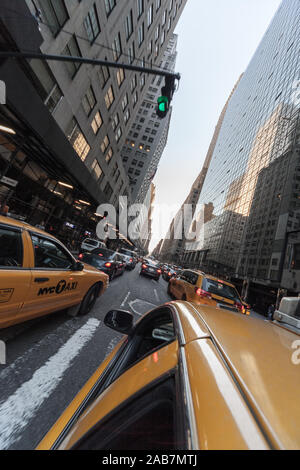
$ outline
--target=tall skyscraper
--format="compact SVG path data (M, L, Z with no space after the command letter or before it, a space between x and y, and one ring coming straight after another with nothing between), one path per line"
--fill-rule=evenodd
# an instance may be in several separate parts
M157 100L161 93L161 89L164 85L164 78L153 76L144 96L144 99L140 107L122 150L122 154L123 162L130 180L131 193L133 201L143 203L155 174L164 149L167 142L169 127L172 112L171 108L168 114L164 119L160 119L156 113ZM178 39L177 35L173 34L169 41L160 63L160 67L167 71L174 72L176 63L177 53L176 49Z
M186 245L186 262L215 274L233 277L253 302L269 303L284 292L295 296L300 290L300 198L299 194L300 168L299 74L300 58L299 52L300 36L300 4L298 0L283 0L283 1L229 102L198 203L202 208L210 204L214 207L212 216L204 225L201 239Z
M231 93L225 105L222 110L211 141L202 169L200 173L194 182L188 196L172 221L165 239L161 246L160 256L163 260L177 263L181 263L184 253L186 239L185 236L185 231L183 226L184 210L184 206L190 205L192 210L191 213L193 218L195 212L197 203L199 199L209 167L219 134L222 126L229 101L237 86L241 78L241 76ZM194 253L189 254L194 256Z

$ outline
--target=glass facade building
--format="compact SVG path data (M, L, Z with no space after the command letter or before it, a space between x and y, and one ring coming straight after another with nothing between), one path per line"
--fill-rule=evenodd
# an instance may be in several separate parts
M202 226L197 241L186 244L185 263L219 275L225 275L288 290L297 294L300 289L299 267L300 191L300 123L299 119L300 99L300 2L296 0L283 0L249 65L230 100L202 191L198 203L200 207Z

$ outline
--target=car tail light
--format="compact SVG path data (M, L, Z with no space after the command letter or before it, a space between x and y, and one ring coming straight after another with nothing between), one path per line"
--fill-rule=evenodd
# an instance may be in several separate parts
M198 296L202 298L207 298L211 299L212 297L210 293L200 288L195 288L195 291Z
M239 310L244 313L245 312L245 308L243 304L240 302L235 302L235 305L238 309Z
M103 257L103 254L101 253L99 253L98 256Z
M168 276L171 276L171 273L169 271Z
M146 265L142 265L142 268L145 269L146 269L147 266Z
M105 267L111 267L112 264L109 262L108 261L105 265Z
M130 259L130 262L133 262L133 259Z
M79 254L78 258L81 259L83 259L83 254Z
M159 268L157 271L160 275L162 272Z

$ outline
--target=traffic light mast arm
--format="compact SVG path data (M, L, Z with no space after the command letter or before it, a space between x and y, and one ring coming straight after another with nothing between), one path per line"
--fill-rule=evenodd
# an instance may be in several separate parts
M55 61L79 63L94 65L105 66L109 68L112 68L128 70L160 76L173 78L179 80L181 78L180 74L174 74L166 71L150 68L141 67L137 66L124 64L115 62L111 62L104 60L84 58L85 57L66 56L49 54L29 53L25 52L5 51L6 52L0 51L0 60L9 58L26 59L35 59L47 61Z

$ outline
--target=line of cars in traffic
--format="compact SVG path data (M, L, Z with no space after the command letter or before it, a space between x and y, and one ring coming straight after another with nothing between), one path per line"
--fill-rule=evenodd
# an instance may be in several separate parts
M84 240L82 247L83 249L79 256L74 256L57 238L38 228L8 217L0 216L0 328L4 328L39 317L63 310L73 315L85 315L91 312L97 299L106 291L110 279L121 274L127 269L134 269L137 259L130 250L121 249L119 253L108 250L102 242L90 239Z
M134 253L130 253L129 250L121 249L118 251L113 251L105 247L98 247L100 248L95 248L90 251L88 250L81 252L78 256L79 260L92 266L108 275L110 281L116 277L121 275L127 270L133 270L137 263L137 259Z
M299 397L300 379L298 357L293 350L299 346L300 326L300 298L283 299L273 322L247 317L240 304L240 297L232 284L197 271L186 269L179 271L174 269L174 273L167 277L169 294L177 300L154 308L136 321L132 313L120 310L110 310L104 318L104 325L124 335L120 342L99 367L73 400L74 394L70 391L70 404L39 444L38 449L124 450L270 449L300 449L300 416ZM120 262L126 270L124 257L131 253L111 252L103 247L94 248L91 252L83 252L81 260L76 259L58 239L35 227L0 215L0 328L66 308L75 309L78 316L89 313L97 298L107 289L109 274L114 275L114 271L103 271ZM140 274L160 279L164 267L153 259L143 259ZM81 262L89 254L88 263ZM100 260L96 267L90 263Z

